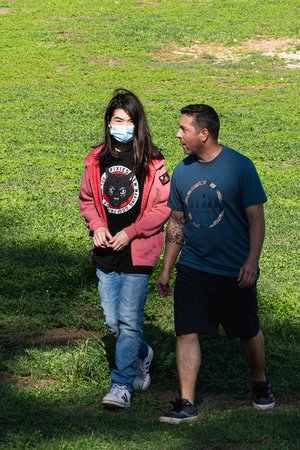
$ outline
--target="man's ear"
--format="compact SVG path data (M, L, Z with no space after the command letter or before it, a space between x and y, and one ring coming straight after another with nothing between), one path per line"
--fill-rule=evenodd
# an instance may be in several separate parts
M200 133L200 137L202 142L204 143L208 140L209 136L209 132L207 128L203 128Z

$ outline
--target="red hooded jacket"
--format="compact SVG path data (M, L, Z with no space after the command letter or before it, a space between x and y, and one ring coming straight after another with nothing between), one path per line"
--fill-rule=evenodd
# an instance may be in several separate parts
M163 246L163 226L169 216L171 211L167 204L170 187L169 177L164 166L164 160L153 160L149 167L149 171L145 178L140 213L134 223L124 229L128 236L131 242L131 253L133 265L141 265L154 266L156 261L160 254ZM80 212L84 218L92 236L94 231L100 227L108 227L105 209L102 200L102 195L100 181L100 162L96 157L104 146L99 146L92 150L85 160L85 170L82 179L79 198Z

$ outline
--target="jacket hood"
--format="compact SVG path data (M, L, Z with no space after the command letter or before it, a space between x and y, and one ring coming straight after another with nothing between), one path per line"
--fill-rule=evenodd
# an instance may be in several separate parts
M95 160L95 156L99 154L103 148L104 146L104 144L101 144L101 145L94 148L93 149L88 155L85 159L84 162L86 167L90 166Z

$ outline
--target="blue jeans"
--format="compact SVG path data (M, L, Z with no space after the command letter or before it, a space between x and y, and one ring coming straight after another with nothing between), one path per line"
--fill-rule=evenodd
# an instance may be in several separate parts
M115 352L115 362L117 369L111 371L111 382L126 385L130 392L132 390L132 386L135 376L135 369L134 365L138 358L144 359L148 352L148 346L146 342L142 340L144 324L144 305L146 300L149 275L143 274L128 274L120 272L107 272L103 271L98 268L96 272L99 280L98 287L101 304L105 317L105 322L113 335L117 338Z

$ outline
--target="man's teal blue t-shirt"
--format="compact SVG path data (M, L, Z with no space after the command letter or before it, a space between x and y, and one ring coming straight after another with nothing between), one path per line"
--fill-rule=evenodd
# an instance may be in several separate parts
M176 166L172 175L171 188L168 205L173 211L183 211L185 219L184 230L184 242L178 263L203 271L228 276L238 276L241 267L247 259L249 248L249 226L245 208L256 204L263 203L267 200L260 178L252 161L235 150L224 146L218 156L212 161L205 163L199 162L194 155L190 155Z

